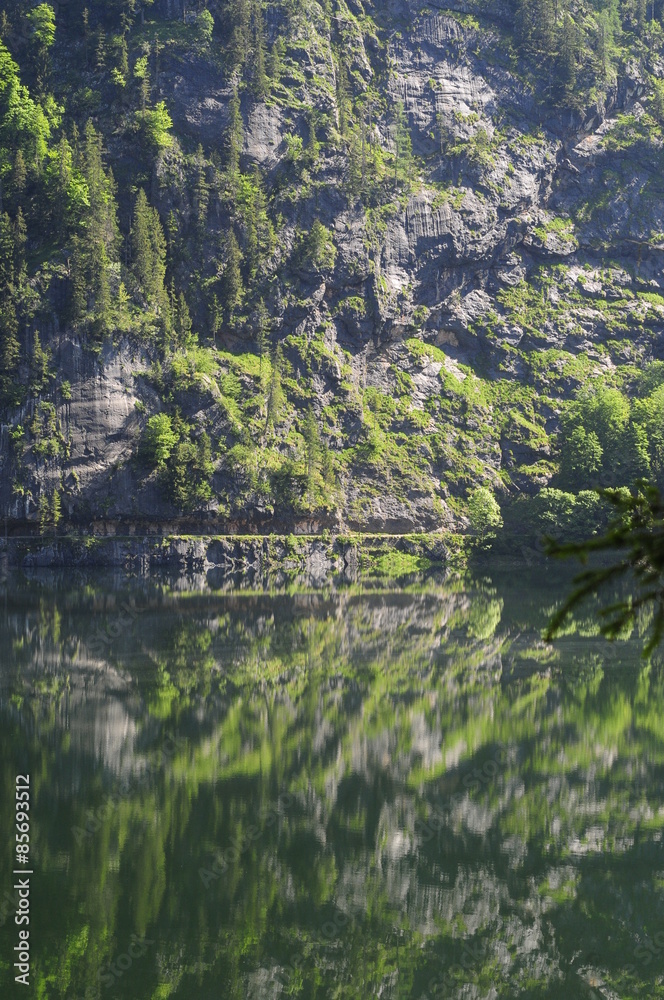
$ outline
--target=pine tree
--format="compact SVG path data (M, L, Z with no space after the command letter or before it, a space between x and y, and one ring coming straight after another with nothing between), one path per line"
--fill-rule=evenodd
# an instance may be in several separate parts
M335 489L336 485L333 460L332 455L328 447L323 444L321 446L321 453L320 472L329 497L329 491Z
M265 35L262 11L258 2L255 7L253 20L254 30L254 60L252 90L255 97L260 100L268 94L268 79L266 73L266 54Z
M310 406L307 411L302 426L302 433L305 445L305 453L308 488L310 495L313 491L321 454L321 445L317 422L313 407Z
M557 80L565 92L569 93L573 91L576 81L576 67L578 48L578 35L576 27L569 13L565 13L560 32L559 54L557 59L556 72Z
M196 155L195 203L197 223L199 230L203 230L206 222L209 203L209 186L206 175L204 153L201 145L199 145Z
M74 322L80 321L86 313L88 301L85 258L81 238L75 233L71 241L70 273L71 289L71 296L68 313L69 317Z
M20 347L18 339L18 324L15 307L12 298L8 296L0 300L0 401L6 405L12 405L18 402L18 368L20 352Z
M166 299L164 284L166 268L166 242L158 213L148 202L144 191L141 187L138 193L135 206L132 230L132 264L135 277L149 305L157 312L165 309Z
M19 205L13 227L14 237L14 256L15 278L19 286L24 285L27 275L27 269L25 251L27 240L27 228L21 207Z
M106 61L106 42L104 32L100 28L98 36L95 59L96 69L101 72L105 67Z
M356 129L351 134L348 151L348 170L349 190L355 196L363 194L363 163L362 138Z
M413 168L412 143L408 126L408 122L403 103L398 101L395 107L394 123L395 145L395 186L403 179L408 184L412 178Z
M99 245L99 255L94 263L93 272L93 284L95 295L95 316L94 329L97 334L104 335L110 330L111 298L110 291L110 263L104 242Z
M268 342L269 322L269 316L263 300L264 299L260 299L256 310L257 318L257 345L259 356L259 372L262 376L263 365L263 361L266 351Z
M125 34L122 34L120 42L120 53L118 70L125 84L128 79L129 75L128 47Z
M10 189L12 196L16 202L20 203L26 186L27 176L27 170L23 153L19 148L16 152L11 176Z
M347 75L346 67L343 60L340 56L337 63L336 82L337 100L339 132L343 139L346 136L350 117L350 104L346 79Z
M232 29L230 49L231 71L242 68L247 60L251 44L251 13L249 0L232 0L231 7Z
M5 212L0 215L0 297L13 293L15 272L15 258L14 235L12 223L8 214Z
M89 62L89 53L88 49L89 43L89 10L85 7L82 13L83 30L85 62L86 69L88 68Z
M266 430L275 426L279 421L284 403L282 384L283 355L280 345L272 353L270 379L268 388L267 403Z
M210 326L213 337L213 341L216 348L217 336L221 329L222 321L222 310L218 295L214 292L210 305Z
M283 38L279 37L273 44L267 57L266 64L266 72L272 82L273 86L280 82L285 44Z
M234 231L230 229L226 241L226 262L223 279L224 291L224 301L230 321L234 318L236 310L241 302L243 293L241 270L242 257Z
M239 170L240 156L243 140L243 128L240 107L240 100L236 89L231 100L229 109L230 113L230 118L226 136L227 168L229 186L234 193L237 189L239 178Z
M30 365L30 387L35 394L40 393L47 383L50 374L49 370L50 356L50 352L46 349L42 348L40 339L39 332L35 330L32 354Z
M50 512L51 520L55 534L57 534L57 529L62 517L61 504L61 498L60 491L56 488L53 493L51 503L51 510Z
M48 496L44 493L42 493L39 498L38 508L39 514L39 518L40 534L45 534L51 519L50 506Z
M95 300L96 326L98 332L106 332L110 318L110 276L111 264L119 258L119 232L117 220L116 188L112 173L104 173L101 136L89 120L85 129L82 156L82 168L88 191L89 206L83 218L81 238L75 249L77 258L76 267L82 272L77 277L77 281L87 284L87 288ZM66 156L66 175L62 180L66 183L73 164L73 155L67 143ZM76 313L80 310L82 303L80 296L75 308Z
M188 306L183 292L180 292L177 300L174 324L177 336L178 346L183 347L191 346L192 338L192 322Z

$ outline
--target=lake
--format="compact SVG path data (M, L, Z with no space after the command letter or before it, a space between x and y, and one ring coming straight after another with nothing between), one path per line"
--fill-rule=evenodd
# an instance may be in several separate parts
M0 795L0 992L3 997L240 1000L267 998L650 998L664 996L664 673L660 653L645 663L637 633L610 644L599 637L592 614L577 617L553 647L540 641L541 630L565 590L566 580L532 568L481 575L294 593L188 590L187 580L131 580L107 574L13 576L0 587ZM29 800L28 848L17 862L15 811ZM29 966L28 988L14 982L18 941Z

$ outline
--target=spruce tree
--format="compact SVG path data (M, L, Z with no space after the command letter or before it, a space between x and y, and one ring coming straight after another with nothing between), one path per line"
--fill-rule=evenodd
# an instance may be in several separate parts
M284 398L281 379L282 379L283 357L281 347L279 346L272 352L271 361L271 369L267 397L267 405L266 430L275 426L279 421L284 403Z
M13 199L20 204L26 186L27 178L27 170L23 153L21 149L16 150L10 183L10 189Z
M206 175L204 153L201 145L199 144L196 155L195 207L196 213L197 225L200 231L204 230L206 222L209 203L209 186Z
M234 319L236 310L241 302L243 294L241 267L242 257L235 233L230 229L226 241L226 261L223 278L224 294L224 300L230 322Z
M178 341L178 345L185 348L191 344L192 340L192 322L188 306L183 292L180 292L177 300L174 323Z
M222 308L217 293L215 292L212 297L209 310L210 318L210 326L213 338L214 346L216 347L217 336L221 329L222 321Z
M395 186L402 179L408 184L412 178L413 168L412 143L410 135L406 113L402 101L397 101L395 108L394 120L395 150L394 158L395 166Z
M256 338L259 357L259 372L262 376L263 364L263 360L267 349L269 328L269 315L265 306L263 299L260 299L256 310L257 320L257 334Z
M252 90L255 97L260 100L268 94L268 80L266 72L266 54L265 35L262 11L258 2L255 7L253 20L254 30L254 60L252 86Z
M40 393L47 383L50 374L49 370L50 356L50 352L46 349L42 348L40 339L39 332L35 331L33 343L32 355L30 361L30 388L36 394Z
M302 430L305 446L306 472L307 472L308 490L311 495L314 489L316 474L318 470L321 452L321 445L317 422L313 407L309 406L303 421Z
M14 290L15 259L14 236L12 222L7 212L0 214L0 296L6 295Z
M27 269L25 251L27 240L27 228L23 214L19 205L13 225L14 241L14 257L15 279L18 285L22 286L25 282L27 275Z
M18 324L15 307L11 297L7 296L0 300L0 402L5 405L14 405L19 400L18 371L20 348L18 337Z
M165 308L166 298L164 283L166 268L166 242L158 213L148 202L144 191L141 187L138 193L135 206L132 230L132 265L134 274L148 304L157 312Z
M239 170L240 156L243 140L243 130L239 97L236 89L231 100L229 108L230 118L226 136L227 170L229 186L232 192L236 192L239 181Z

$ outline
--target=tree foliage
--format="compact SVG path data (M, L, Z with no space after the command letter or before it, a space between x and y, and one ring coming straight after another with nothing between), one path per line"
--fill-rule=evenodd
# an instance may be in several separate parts
M664 503L659 490L647 481L640 481L630 490L624 488L599 491L599 495L612 506L615 515L604 535L575 542L548 542L548 553L559 558L577 557L584 563L597 554L611 557L577 575L572 592L552 617L546 631L546 638L551 641L561 630L568 615L590 596L602 596L617 580L626 580L629 589L626 596L603 607L600 612L601 632L610 639L616 638L638 619L643 610L654 610L649 636L644 646L644 655L649 656L664 636Z

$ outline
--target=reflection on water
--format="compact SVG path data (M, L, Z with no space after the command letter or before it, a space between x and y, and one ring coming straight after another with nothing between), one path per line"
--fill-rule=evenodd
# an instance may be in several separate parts
M66 584L51 577L10 580L0 592L0 795L0 985L4 995L20 995L14 984L13 859L15 774L29 771L32 785L31 995L45 998L149 1000L172 998L545 998L664 997L664 746L663 661L639 659L638 635L610 645L598 638L591 619L576 621L553 649L538 637L560 593L536 572L387 592L338 591L287 595L195 592L91 576Z

